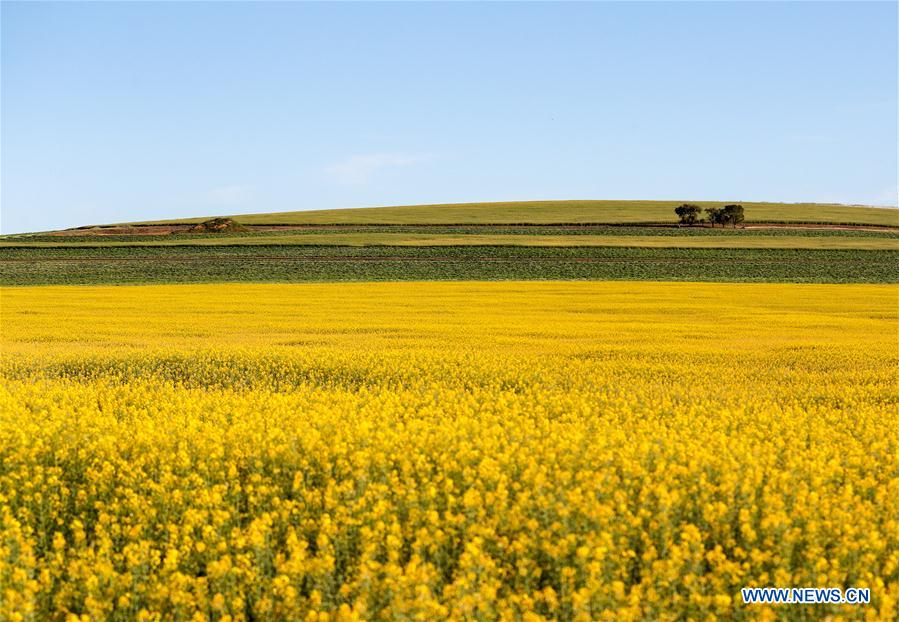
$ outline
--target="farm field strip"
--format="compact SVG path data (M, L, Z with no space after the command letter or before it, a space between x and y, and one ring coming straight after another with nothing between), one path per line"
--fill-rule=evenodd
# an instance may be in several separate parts
M780 236L801 237L899 237L899 227L869 226L748 224L739 228L699 226L695 227L681 227L674 225L638 226L621 224L617 225L582 224L518 225L493 225L489 224L451 225L420 224L416 225L326 225L248 226L242 231L229 231L225 233L196 232L173 230L166 226L124 227L105 227L0 236L1 242L49 242L59 244L75 242L193 240L223 238L272 237L299 235L371 234L484 235L560 235L569 236L586 235L620 237L625 236L637 236L692 237L697 236L726 237Z
M879 235L875 234L848 236L827 235L813 236L784 235L768 236L764 235L730 236L724 235L692 236L656 235L591 235L582 233L566 235L512 234L481 234L477 233L457 235L422 233L317 233L239 236L211 236L182 239L178 236L160 239L158 235L152 239L108 240L101 237L72 239L58 238L51 240L32 241L26 238L0 241L0 248L33 247L44 248L87 247L106 246L110 247L173 246L279 245L402 246L479 246L496 245L519 246L593 246L687 248L797 248L840 249L888 249L899 250L899 235Z
M206 282L469 280L644 280L791 282L896 282L899 278L899 252L886 250L739 249L620 248L598 247L451 246L442 247L386 246L363 247L274 245L202 246L172 246L0 249L0 285L52 284Z
M899 451L896 285L807 285L610 282L508 282L15 287L0 289L0 574L6 585L0 617L64 618L67 612L96 619L191 619L198 615L236 620L516 618L587 620L778 618L784 609L739 604L739 588L749 585L833 585L871 587L872 603L861 609L837 605L791 608L791 615L895 620L899 585Z

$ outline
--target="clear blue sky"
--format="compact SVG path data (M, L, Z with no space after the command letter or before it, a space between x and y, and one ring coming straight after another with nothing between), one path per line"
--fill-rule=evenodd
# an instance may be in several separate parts
M6 233L136 219L343 207L489 200L582 199L656 199L818 201L895 205L897 198L897 3L309 4L283 3L2 3L2 231Z

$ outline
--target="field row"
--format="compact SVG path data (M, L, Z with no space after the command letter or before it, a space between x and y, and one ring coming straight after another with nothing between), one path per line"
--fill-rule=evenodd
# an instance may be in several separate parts
M737 240L742 240L748 247L759 243L757 239L788 238L790 244L798 246L824 244L836 238L859 242L875 240L899 241L899 228L825 228L817 226L751 226L747 228L602 225L582 224L578 225L456 225L372 225L364 226L350 225L334 226L320 225L248 228L244 231L212 234L183 231L170 232L167 227L142 228L140 233L125 233L129 228L102 228L83 231L71 231L63 235L36 234L0 236L0 247L28 245L51 246L85 245L176 244L294 243L294 239L306 240L310 243L339 236L355 245L377 243L382 239L401 240L429 239L434 240L463 238L480 239L503 237L516 244L534 244L533 239L550 238L568 239L572 245L579 244L578 238L615 239L635 238L643 244L654 238L669 239L668 245L675 245L683 239L696 244L695 238L708 239L708 244L738 245ZM652 240L661 245L665 240ZM808 238L824 238L828 240L812 240ZM160 233L151 233L155 229L160 229Z
M204 282L247 281L256 282L454 280L662 280L774 282L896 282L898 251L739 249L671 249L657 248L457 246L439 247L268 246L59 248L39 249L0 249L0 285L54 284Z
M136 235L124 240L101 238L58 238L0 242L0 248L25 246L45 248L149 246L320 245L361 246L574 246L656 248L750 248L899 250L899 236L873 234L848 236L824 235L820 236L758 235L736 236L730 235L688 236L678 237L670 235L627 236L593 235L578 233L570 235L510 234L446 234L382 232L348 233L301 233L266 235L254 234L239 236L172 237L153 236L151 240L139 239Z

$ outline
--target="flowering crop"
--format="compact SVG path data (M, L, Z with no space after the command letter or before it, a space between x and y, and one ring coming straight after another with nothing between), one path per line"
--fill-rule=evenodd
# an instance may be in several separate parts
M591 283L426 283L9 288L2 290L2 381L0 385L0 620L145 620L564 619L579 620L770 619L821 616L891 620L899 614L899 419L897 415L897 289L878 285ZM738 601L742 586L870 587L870 606L747 606Z

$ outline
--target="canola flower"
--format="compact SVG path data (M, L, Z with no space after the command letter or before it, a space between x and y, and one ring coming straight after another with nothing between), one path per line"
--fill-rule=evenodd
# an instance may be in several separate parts
M0 620L529 620L896 619L899 614L899 421L897 413L897 290L894 286L641 283L390 283L366 284L3 288L0 384ZM741 586L869 586L873 600L868 606L748 606L738 600Z

